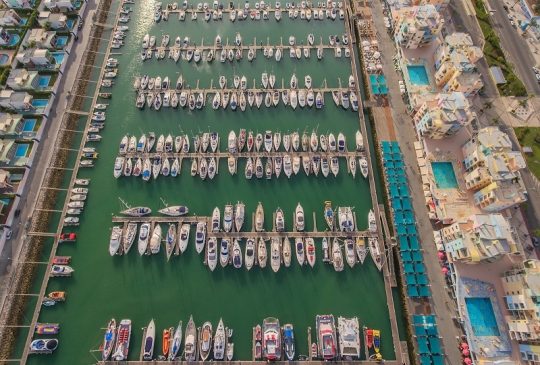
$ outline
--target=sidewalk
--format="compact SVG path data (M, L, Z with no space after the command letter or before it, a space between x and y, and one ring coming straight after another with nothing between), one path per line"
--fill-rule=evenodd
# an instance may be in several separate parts
M432 294L431 311L437 315L437 322L439 333L442 338L447 364L460 364L462 360L460 351L457 346L456 337L461 336L461 331L451 319L456 311L454 303L446 289L446 285L437 257L437 250L434 242L432 225L428 218L428 213L425 203L424 193L421 188L422 184L417 165L416 155L412 145L416 140L416 136L411 119L407 113L407 109L400 95L398 85L399 77L393 67L391 56L396 53L393 41L386 31L381 6L378 2L373 4L373 21L378 33L379 46L384 57L383 62L383 67L389 90L389 97L395 128L397 132L396 138L400 145L403 155L416 218L418 231L422 245L426 268L430 281ZM418 302L413 302L411 307L421 307Z

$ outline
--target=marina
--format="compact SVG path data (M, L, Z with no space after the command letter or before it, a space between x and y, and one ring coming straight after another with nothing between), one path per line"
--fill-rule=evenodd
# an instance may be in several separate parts
M379 225L368 224L368 211L373 208L378 218L375 190L372 174L366 179L343 178L341 174L331 183L321 177L310 179L300 176L294 185L275 179L259 184L250 184L233 176L216 177L211 188L180 173L174 185L170 179L160 179L150 186L132 179L114 179L110 173L118 158L216 159L216 171L221 157L285 159L288 151L244 151L186 152L118 152L118 142L125 135L141 134L150 128L158 135L174 131L193 136L208 128L226 137L231 128L248 127L247 123L254 123L254 130L316 130L327 121L332 121L334 130L352 141L359 127L359 115L340 108L325 108L319 112L285 109L283 104L268 110L246 109L245 113L215 116L204 109L197 113L187 113L180 118L166 108L157 113L133 109L133 80L136 74L155 74L163 68L175 73L174 65L143 63L138 56L141 38L153 27L173 34L171 21L156 23L141 15L136 24L139 30L129 29L122 52L115 55L123 70L113 82L102 84L94 92L108 98L106 106L93 109L85 117L105 124L105 114L96 119L95 110L102 110L113 123L101 126L99 136L83 140L89 150L79 155L93 161L92 168L80 170L77 180L87 182L88 190L75 190L74 180L70 185L70 203L78 202L80 218L64 222L80 224L67 229L76 232L76 237L67 236L74 244L61 245L54 256L70 257L70 264L74 269L72 279L55 279L48 282L47 290L64 290L69 293L69 305L38 312L40 323L61 323L62 331L58 334L59 348L51 357L30 357L28 363L74 363L101 362L96 353L103 338L103 331L98 328L106 326L108 318L121 316L129 319L129 335L124 330L121 344L137 349L141 343L140 353L121 347L116 359L137 363L143 360L158 358L157 351L162 345L161 329L155 330L147 321L159 312L156 323L177 323L178 306L184 323L189 312L216 325L221 315L227 324L234 328L234 359L249 359L251 351L251 329L246 323L257 323L265 315L272 314L295 326L294 336L299 355L310 353L311 348L300 350L307 341L305 329L312 324L314 316L328 308L347 317L357 316L370 327L379 328L387 340L380 351L389 364L402 355L394 344L399 340L395 323L390 321L394 308L389 304L385 266L378 267L369 259L354 270L345 270L338 279L330 272L342 270L351 257L347 239L361 239L366 248L371 239L384 247ZM216 205L221 207L240 199L248 206L244 226L252 229L209 232L207 237L230 241L230 267L211 273L201 265L194 243L194 226L180 265L163 265L161 260L147 260L133 255L133 260L122 260L107 248L107 243L140 228L145 222L151 225L149 233L160 227L156 240L159 248L169 231L180 236L185 227L205 222L207 227L212 227L212 216L205 215ZM295 263L285 274L274 269L276 238L305 238L306 262L314 268L308 278ZM117 196L127 197L130 203L151 207L161 198L179 200L189 205L189 214L178 216L118 216ZM241 266L235 240L268 239L268 264L272 269L246 275L245 271L230 271ZM317 58L306 60L305 70L291 69L288 74L296 73L300 79L324 70L327 79L347 79L350 75L350 60L326 58L317 66ZM333 201L337 206L354 206L350 221L354 228L345 232L325 229L327 221L323 215L310 212L321 211L321 200ZM366 141L365 150L321 151L295 151L293 155L311 160L316 155L350 160L369 159L370 136L360 117L360 128ZM258 214L252 210L260 201L277 211L259 229ZM132 4L131 20L138 14L151 14L154 10L154 2ZM343 34L343 21L317 23L328 34ZM197 79L206 82L211 75L205 70L192 69ZM201 23L185 23L186 31L193 38ZM82 283L95 283L91 297L82 294ZM325 238L341 242L325 249L318 240ZM321 89L312 91L348 93L351 88ZM226 298L228 302L215 309L215 298ZM247 300L254 313L240 313ZM370 364L369 353L358 356L362 363ZM253 27L254 36L263 39L260 33L269 31ZM85 307L93 313L84 318L79 315ZM78 334L82 327L90 335L83 339ZM261 74L260 65L252 64L254 74ZM247 246L243 241L239 246L243 257ZM334 265L314 265L315 259ZM297 201L302 201L302 215L298 213ZM131 306L134 295L141 305ZM304 220L304 210L314 218ZM278 225L279 208L284 216ZM138 330L143 323L149 333ZM289 24L291 19L283 19L280 24ZM151 338L151 350L144 345ZM301 37L303 32L290 28ZM197 351L205 353L205 345ZM209 249L205 243L205 258Z

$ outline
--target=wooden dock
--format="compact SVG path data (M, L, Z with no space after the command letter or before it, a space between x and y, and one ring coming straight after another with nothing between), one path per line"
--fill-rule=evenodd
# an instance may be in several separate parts
M315 156L322 157L329 157L358 158L365 157L366 153L363 151L328 152L320 151L315 152L293 151L288 152L282 151L274 151L270 152L262 151L240 152L232 153L225 151L221 151L213 152L209 151L207 152L190 152L186 153L180 152L131 152L121 155L121 156L129 158L148 158L153 159L158 157L165 158L186 158L190 159L209 158L226 158L230 157L243 158L273 158L280 157L282 158L286 155L304 157L311 157Z
M190 44L186 46L176 47L178 46L157 46L145 48L141 48L141 50L150 50L153 52L158 52L162 51L169 52L176 49L183 51L193 51L198 50L203 52L208 51L218 52L231 50L250 51L248 50L259 51L264 51L264 49L270 47L284 51L292 49L304 49L315 50L319 49L328 50L333 50L337 48L345 49L350 46L341 44L335 45L325 44L321 42L318 44L297 44L293 45L287 44L269 44L263 45L262 42L256 43L249 45L241 44L243 45L227 44L227 43L222 46L210 45L205 45L203 40L200 45ZM217 59L214 57L214 61L220 61ZM304 58L303 54L301 58ZM284 54L282 57L287 55Z

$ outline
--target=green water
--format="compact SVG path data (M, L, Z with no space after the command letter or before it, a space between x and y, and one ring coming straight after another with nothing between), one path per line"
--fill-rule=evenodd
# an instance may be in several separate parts
M66 290L68 297L66 303L42 310L39 322L61 322L60 348L51 356L31 356L30 364L89 364L100 358L99 348L104 328L111 317L133 319L133 329L129 359L138 359L143 327L154 317L160 337L163 328L172 326L182 319L185 325L191 313L199 326L207 319L216 325L220 317L234 330L235 359L251 359L251 328L268 316L275 316L283 323L292 322L296 331L297 354L307 354L307 326L315 327L315 314L331 313L337 316L359 316L360 324L382 330L382 355L390 360L394 357L383 279L368 257L365 264L336 274L331 266L322 265L320 245L315 269L299 267L294 259L291 269L282 267L276 275L269 267L263 270L256 267L250 271L218 267L212 274L202 263L202 256L196 255L192 238L186 253L167 262L163 250L158 256L140 257L135 247L127 256L111 258L107 252L112 218L120 209L119 196L133 205L148 205L155 211L162 207L160 197L172 205L185 204L196 215L210 215L214 207L241 200L246 203L247 220L244 227L251 227L250 215L260 200L265 206L267 229L271 228L271 212L279 206L285 211L288 230L292 228L292 212L299 201L306 211L306 230L313 230L312 212L317 212L317 229L323 229L322 207L325 200L332 200L335 205L354 205L360 230L367 227L367 213L371 207L369 185L358 173L356 179L347 174L345 161L341 161L338 178L306 177L302 172L288 180L283 173L279 179L247 181L243 176L244 162L239 163L237 176L229 176L225 161L221 161L220 174L210 182L189 176L189 161L184 161L182 174L178 178L163 177L145 184L140 178L113 179L112 169L121 137L126 133L139 134L153 130L158 134L194 133L211 130L226 138L230 129L297 131L342 132L347 136L349 149L354 149L354 133L359 127L357 113L336 108L328 95L323 111L306 109L293 111L283 107L238 112L212 110L209 104L201 111L191 112L184 110L138 111L134 105L133 79L136 75L169 76L174 83L180 71L190 85L208 86L213 77L215 86L220 73L231 78L235 72L259 81L262 71L273 72L288 83L292 72L296 73L302 86L304 74L311 74L315 88L326 78L329 86L337 86L339 77L345 84L351 71L350 59L334 59L333 51L326 51L324 61L317 62L314 51L310 60L291 61L287 53L280 63L265 59L260 51L255 62L218 63L194 65L167 59L142 62L139 55L142 38L147 33L159 36L168 32L173 43L176 35L189 36L197 44L203 35L209 44L218 33L232 40L239 31L247 44L254 38L277 44L282 36L285 44L290 34L295 34L300 43L311 32L328 44L328 35L344 33L344 22L289 20L285 12L282 21L248 21L232 23L228 20L206 23L199 17L199 22L179 22L175 15L156 25L153 21L153 1L135 4L126 45L119 52L120 70L107 113L107 126L102 133L103 139L97 147L101 155L94 169L80 170L79 177L91 178L90 193L78 232L79 238L75 245L60 245L58 255L72 255L73 278L51 279L48 290ZM156 343L156 354L161 350L161 338Z

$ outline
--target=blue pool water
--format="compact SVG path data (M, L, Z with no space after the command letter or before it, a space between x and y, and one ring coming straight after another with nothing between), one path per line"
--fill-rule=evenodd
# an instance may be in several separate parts
M41 88L45 88L49 86L49 81L50 83L51 76L47 75L43 76L39 76L39 85Z
M37 121L36 119L25 119L22 131L25 132L33 132Z
M28 144L20 144L16 146L15 157L25 157L29 148L30 145Z
M75 22L75 20L73 19L68 19L66 22L66 27L71 30L72 29Z
M377 95L386 95L388 92L385 76L384 75L380 75L370 74L369 76L372 93L372 94Z
M32 102L32 106L33 106L37 108L43 108L47 106L49 100L47 99L34 99Z
M64 52L55 52L51 53L51 54L54 59L55 59L55 63L58 64L62 64L63 61L65 56Z
M457 189L458 185L453 166L451 162L432 162L431 164L436 184L438 188L443 189Z
M67 43L69 38L67 37L69 36L58 36L56 42L56 47L59 48L63 48Z
M20 39L20 36L17 34L10 34L10 41L8 45L9 46L13 46L17 45Z
M0 54L0 65L2 66L6 64L9 60L10 57L6 54Z
M490 298L465 298L465 300L470 321L473 331L476 336L499 336L500 334L495 316Z
M424 65L408 65L407 68L410 80L412 84L417 85L429 85L429 80L428 75L426 69Z

